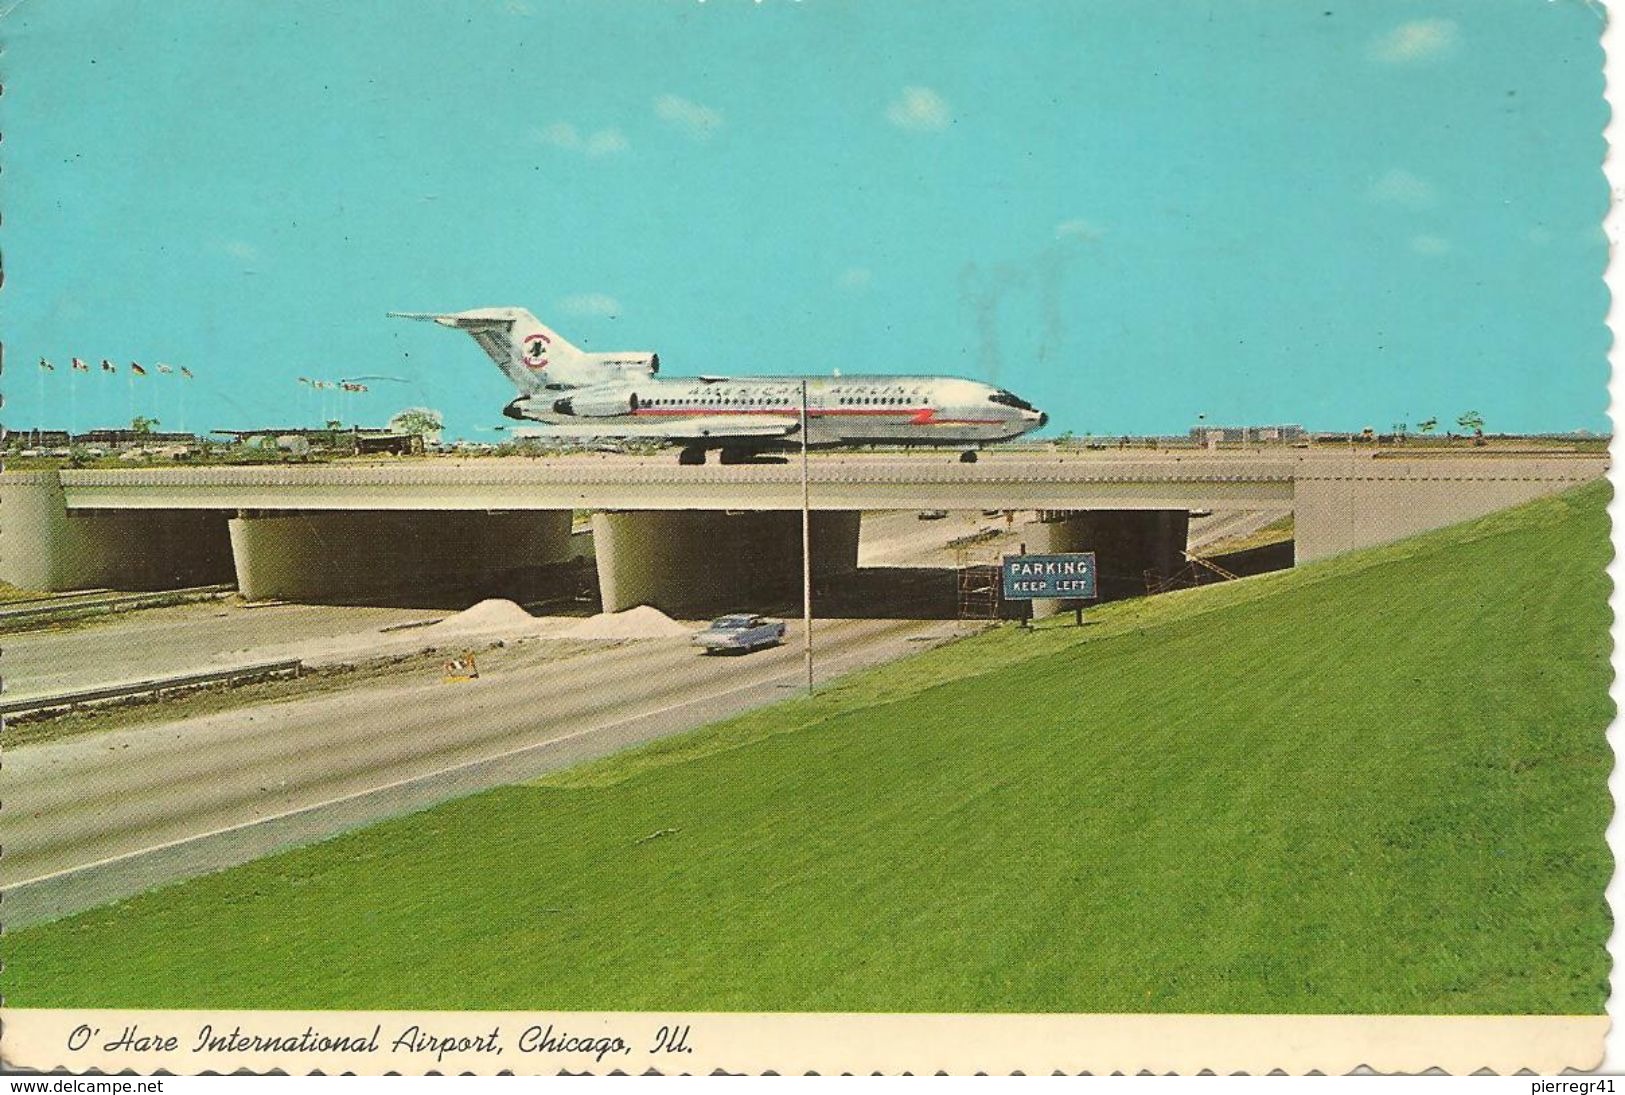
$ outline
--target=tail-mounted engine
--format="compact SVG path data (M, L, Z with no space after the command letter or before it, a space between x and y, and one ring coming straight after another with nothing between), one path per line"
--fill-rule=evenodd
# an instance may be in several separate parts
M552 408L555 414L580 417L612 417L628 415L636 412L640 405L637 393L623 389L607 389L599 388L579 391L567 397L554 401Z

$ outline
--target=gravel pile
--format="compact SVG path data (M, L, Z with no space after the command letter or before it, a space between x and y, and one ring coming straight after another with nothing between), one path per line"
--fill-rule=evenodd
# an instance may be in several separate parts
M502 599L487 599L421 630L419 634L424 640L436 640L466 635L529 632L537 630L542 621L527 612L513 601Z
M649 606L639 606L619 613L602 613L584 620L562 633L563 637L581 639L636 639L678 637L693 634L690 627L672 619L659 610Z

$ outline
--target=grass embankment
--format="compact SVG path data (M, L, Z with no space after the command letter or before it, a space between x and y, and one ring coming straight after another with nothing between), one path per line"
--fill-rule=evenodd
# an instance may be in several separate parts
M0 581L0 603L5 603L41 600L50 595L25 589Z
M524 786L504 789L7 937L5 991L12 1006L1450 1013L1599 1013L1606 995L1609 668L1606 485L1599 484L1470 524L1292 572L1100 608L1090 626L999 631L862 675L828 691Z

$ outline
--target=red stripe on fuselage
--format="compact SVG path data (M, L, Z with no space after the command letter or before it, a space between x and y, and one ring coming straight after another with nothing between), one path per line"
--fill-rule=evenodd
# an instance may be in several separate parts
M937 418L933 408L922 408L918 410L878 408L820 408L808 410L808 418L839 416L894 416L906 419L898 424L932 425L951 424L999 425L1013 420L1001 419ZM799 417L799 406L771 408L741 408L719 407L683 408L653 408L639 407L632 416L672 416L695 417L722 415L768 415L778 417Z

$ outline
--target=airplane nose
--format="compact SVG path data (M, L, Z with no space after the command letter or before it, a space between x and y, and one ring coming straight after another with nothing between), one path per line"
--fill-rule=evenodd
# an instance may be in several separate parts
M1038 421L1038 428L1042 429L1046 426L1049 420L1049 415L1045 412L1041 412Z

